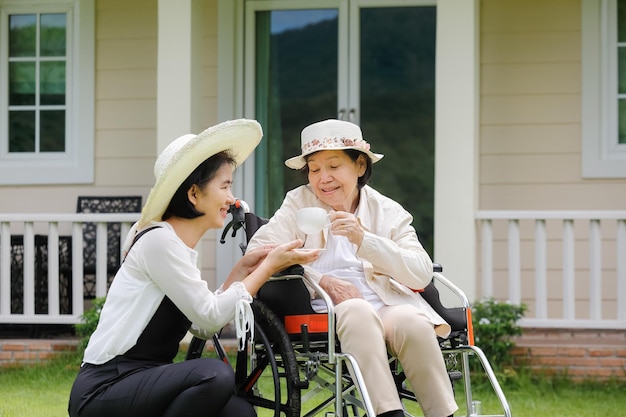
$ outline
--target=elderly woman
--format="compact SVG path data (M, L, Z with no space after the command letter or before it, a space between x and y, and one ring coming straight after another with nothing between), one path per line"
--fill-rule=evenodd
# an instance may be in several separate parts
M300 239L305 240L305 247L325 249L318 259L303 267L307 277L317 282L328 293L335 304L337 334L344 352L352 354L360 365L377 416L403 417L402 407L388 364L387 349L399 359L426 417L447 417L458 409L436 336L447 336L451 328L414 290L424 288L432 278L432 261L420 243L412 224L412 216L399 204L366 185L372 173L372 165L384 156L373 153L357 125L341 120L326 120L307 126L301 133L301 154L285 161L289 168L305 171L309 183L288 192L281 206L268 223L258 230L248 245L249 250L265 245ZM295 212L304 207L320 207L328 211L330 224L318 233L307 235L298 229ZM314 299L312 304L319 307L319 301Z
M155 164L156 182L143 209L140 221L131 229L126 246L126 256L109 290L97 328L89 340L81 367L70 394L69 413L70 417L123 416L141 417L218 416L255 416L254 409L244 399L234 396L234 370L221 360L204 358L172 363L181 341L189 329L197 336L206 338L239 315L238 324L250 317L252 296L273 273L295 263L308 262L317 258L315 253L304 254L293 250L303 244L296 239L276 247L268 246L247 254L237 263L221 288L215 292L210 291L197 266L198 253L193 249L209 229L222 228L230 205L236 202L231 192L233 169L244 161L260 141L263 132L256 121L242 119L219 124L197 135L185 135L170 143L159 156Z

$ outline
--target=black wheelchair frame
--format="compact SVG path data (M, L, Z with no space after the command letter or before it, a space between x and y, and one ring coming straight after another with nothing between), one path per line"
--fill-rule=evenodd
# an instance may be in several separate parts
M311 417L324 412L326 416L366 415L371 417L375 415L359 366L351 355L341 352L335 333L334 308L329 296L314 282L306 281L325 300L329 313L316 313L309 304L310 296L301 265L294 265L268 281L259 291L252 304L255 320L254 340L247 340L245 348L237 352L234 366L236 383L236 394L248 400L261 415L289 417ZM419 293L452 327L452 333L445 339L439 338L440 347L448 365L451 384L462 381L464 392L466 417L481 416L472 395L470 355L478 359L503 412L490 416L511 417L510 407L488 360L480 348L474 345L470 304L464 293L443 275L441 266L435 263L432 282ZM239 229L245 229L246 242L239 245L245 254L246 244L257 229L268 220L249 212L248 205L241 199L230 207L232 219L224 229L220 241L224 243L229 230L235 238ZM396 358L390 357L390 366L401 400L418 401L407 385L402 368ZM186 359L200 358L205 350L206 340L195 337L190 342ZM442 303L439 290L436 283L454 294L462 304L458 307L445 307ZM217 356L230 364L230 360L218 334L211 339ZM317 403L305 414L301 415L303 401ZM412 416L406 410L405 416Z

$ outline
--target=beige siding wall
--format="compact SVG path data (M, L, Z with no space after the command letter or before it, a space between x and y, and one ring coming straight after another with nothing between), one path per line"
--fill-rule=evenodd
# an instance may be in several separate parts
M202 124L202 128L208 127L217 123L217 106L217 88L218 82L217 78L218 58L218 43L217 0L204 0L202 26L202 31L201 84L200 89L201 93L200 114L198 118Z
M481 5L481 90L479 164L479 210L626 210L626 179L583 179L581 172L581 2L577 0L482 0ZM549 316L558 318L561 313L562 249L559 241L562 231L560 223L549 224L548 269ZM588 273L583 270L589 267L588 224L576 224L576 280L577 294L576 315L583 318L588 315L588 301L584 295L589 287ZM522 224L522 301L528 304L532 313L534 306L534 224ZM496 270L494 277L497 298L508 299L507 268L506 224L501 224L494 230ZM604 269L603 274L603 317L615 317L615 269ZM610 241L615 234L615 223L603 224L603 236L609 236L609 241L603 249L604 265L615 265L615 250Z
M121 191L129 186L141 189L145 201L150 185L154 182L152 169L156 155L156 108L157 0L120 1L101 0L97 2L96 33L96 101L95 184L91 191L98 192L106 187Z

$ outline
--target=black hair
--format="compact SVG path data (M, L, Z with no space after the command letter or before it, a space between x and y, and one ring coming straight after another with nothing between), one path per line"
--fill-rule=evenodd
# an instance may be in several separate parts
M228 164L235 168L236 162L230 151L222 151L213 155L200 164L183 182L179 187L173 196L167 208L162 216L162 221L174 216L182 218L193 219L205 214L198 211L189 200L187 192L194 184L202 188L215 177L216 173L224 164Z
M358 157L362 155L366 162L366 168L363 175L358 178L357 183L357 188L360 189L367 185L372 175L372 166L373 164L370 158L366 153L353 149L342 149L355 164L358 159ZM309 173L308 161L309 157L321 151L317 151L308 155L304 157L305 159L305 165L301 170L307 178Z

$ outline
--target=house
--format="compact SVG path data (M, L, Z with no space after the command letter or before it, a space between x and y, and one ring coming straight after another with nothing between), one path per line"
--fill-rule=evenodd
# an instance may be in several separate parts
M259 119L265 131L261 147L237 172L233 191L261 215L270 215L286 190L303 181L281 163L298 152L300 128L319 119L339 117L359 123L373 148L387 156L376 166L373 184L410 208L423 243L472 301L490 296L530 306L523 325L534 328L623 332L626 327L626 104L626 2L619 0L231 0L0 0L0 225L8 236L13 213L74 213L78 195L146 195L154 181L152 171L156 156L172 139L228 119L243 117ZM201 244L201 267L210 286L215 287L239 254L235 240L220 246L218 233L209 235ZM10 312L0 306L0 323L10 319ZM7 292L6 273L0 291Z

